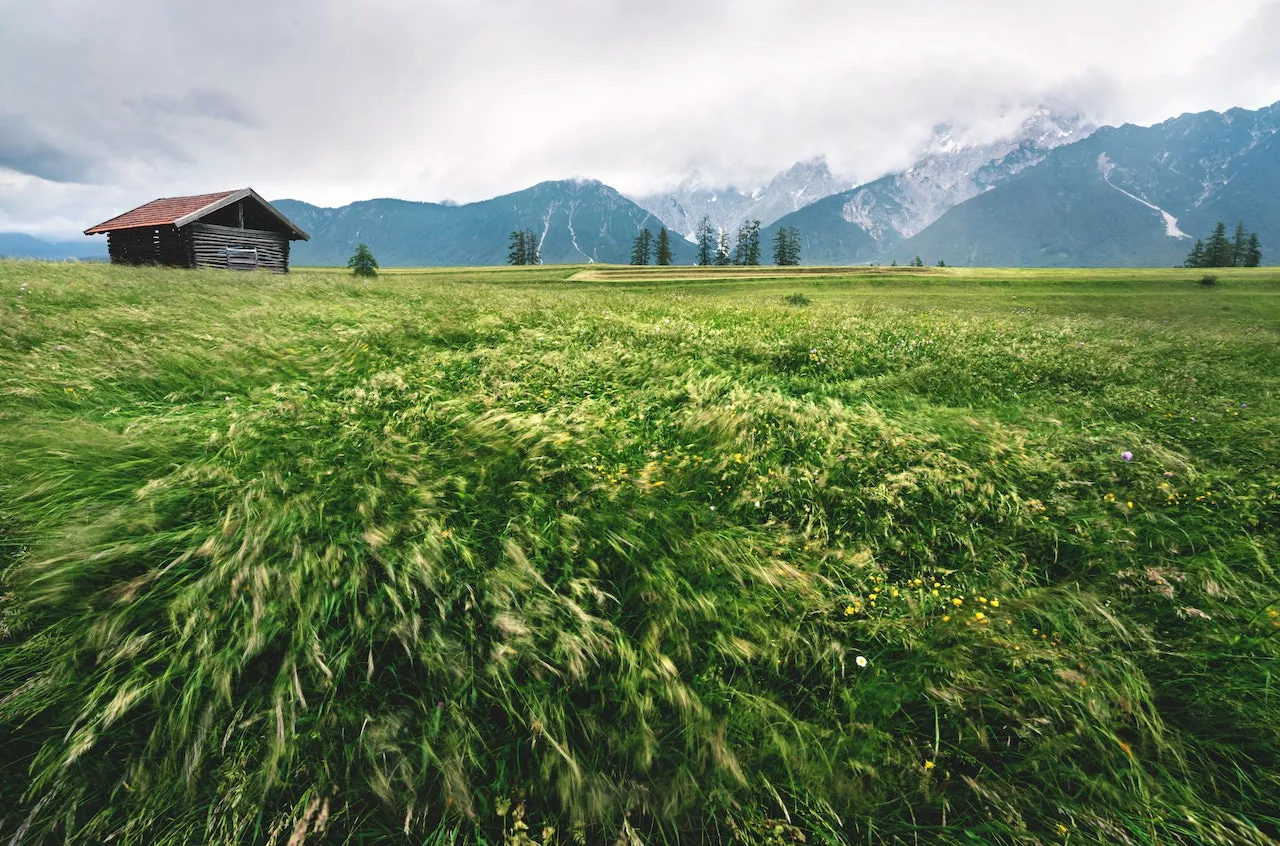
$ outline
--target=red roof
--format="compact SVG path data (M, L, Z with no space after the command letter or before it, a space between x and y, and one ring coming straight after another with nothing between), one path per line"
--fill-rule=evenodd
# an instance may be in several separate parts
M218 193L183 197L163 198L155 200L86 230L85 235L103 233L113 230L174 225L178 220L201 210L238 192L233 190Z

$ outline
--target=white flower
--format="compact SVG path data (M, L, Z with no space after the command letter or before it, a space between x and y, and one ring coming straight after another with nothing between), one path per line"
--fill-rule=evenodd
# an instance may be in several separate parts
M868 664L868 659L864 656L860 655L855 658L856 665L860 668L865 668Z

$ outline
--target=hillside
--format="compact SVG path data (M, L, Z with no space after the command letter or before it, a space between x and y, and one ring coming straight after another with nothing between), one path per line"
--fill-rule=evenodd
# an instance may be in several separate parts
M1188 114L1151 127L1126 126L1101 129L1089 138L1052 151L1044 161L987 192L952 209L935 224L892 251L900 261L915 254L975 266L1167 266L1181 263L1195 238L1207 237L1218 220L1232 226L1239 220L1259 234L1265 256L1274 261L1280 240L1280 111L1279 103L1264 109Z

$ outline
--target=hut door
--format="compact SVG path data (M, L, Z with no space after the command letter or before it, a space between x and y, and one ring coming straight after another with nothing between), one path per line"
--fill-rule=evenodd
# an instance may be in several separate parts
M256 248L238 248L228 247L226 250L229 268L235 270L255 270L258 266L258 252Z

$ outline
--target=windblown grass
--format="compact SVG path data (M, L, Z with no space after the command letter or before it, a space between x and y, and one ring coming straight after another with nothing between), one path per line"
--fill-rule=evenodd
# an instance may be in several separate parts
M623 273L611 282L567 281L577 268L406 273L365 283L321 271L276 277L0 262L0 834L14 842L413 842L1272 843L1280 834L1280 282L1276 272L1227 272L1213 290L1176 271L1113 274L974 272L747 280L703 274L694 282Z

